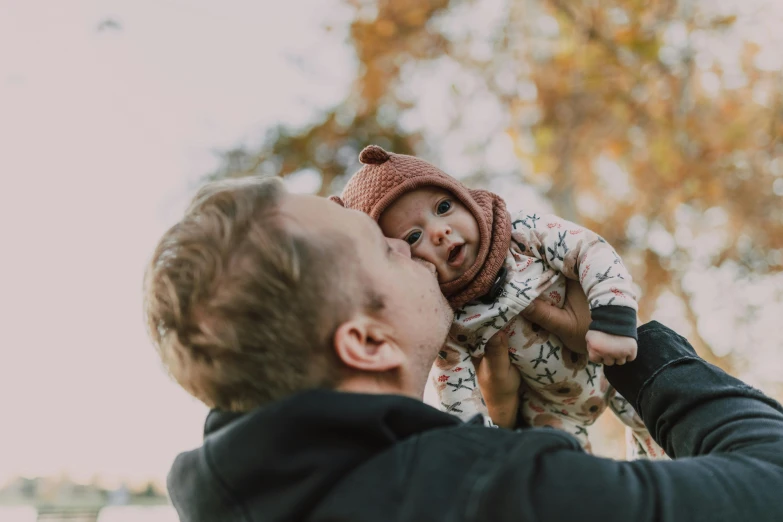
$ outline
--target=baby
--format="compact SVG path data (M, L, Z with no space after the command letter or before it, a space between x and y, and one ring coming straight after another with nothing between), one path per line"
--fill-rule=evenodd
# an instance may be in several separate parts
M637 455L655 458L665 457L629 404L612 389L604 377L601 364L625 364L636 357L636 305L629 274L612 247L595 233L552 215L522 212L510 217L500 196L483 190L471 190L427 162L411 156L389 153L377 146L367 146L359 156L364 166L352 177L340 198L332 198L348 208L361 210L377 221L386 236L405 240L411 247L412 254L435 265L440 286L456 313L447 344L441 349L432 372L433 383L443 409L464 419L487 411L477 384L472 357L480 357L489 339L502 329L508 334L511 359L522 375L520 415L531 426L548 426L569 431L590 451L587 428L609 406L631 430ZM592 321L586 337L588 356L569 351L557 337L524 319L520 313L538 296L562 308L565 296L565 277L579 281L589 299Z

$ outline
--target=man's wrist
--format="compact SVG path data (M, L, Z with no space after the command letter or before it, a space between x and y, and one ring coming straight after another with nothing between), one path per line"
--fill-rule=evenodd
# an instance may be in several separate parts
M488 414L494 424L501 428L513 429L516 425L519 406L519 396L515 395L499 401L485 401L487 405Z
M638 350L636 359L632 362L621 366L608 366L604 368L605 375L616 390L631 403L634 408L639 411L639 396L643 388L657 373L659 369L679 359L697 357L696 352L686 339L656 321L652 321L638 328Z

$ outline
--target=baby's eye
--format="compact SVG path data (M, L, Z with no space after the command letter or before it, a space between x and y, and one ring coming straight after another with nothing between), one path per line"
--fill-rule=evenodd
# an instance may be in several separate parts
M421 232L417 231L412 233L405 238L405 241L410 245L412 245L416 243L420 237L421 236Z
M437 209L437 214L443 214L447 212L451 209L452 204L450 200L443 200L438 204Z

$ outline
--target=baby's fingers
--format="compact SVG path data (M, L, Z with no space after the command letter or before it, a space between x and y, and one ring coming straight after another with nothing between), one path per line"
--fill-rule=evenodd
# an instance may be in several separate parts
M596 364L603 364L603 356L599 353L597 353L593 351L589 351L588 354L588 360Z

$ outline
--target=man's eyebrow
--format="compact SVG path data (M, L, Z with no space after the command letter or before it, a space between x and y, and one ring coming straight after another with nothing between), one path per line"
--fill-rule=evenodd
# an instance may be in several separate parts
M391 251L391 247L387 241L387 237L376 223L374 225L377 231L380 238L381 246L385 249L387 253Z
M382 230L376 221L372 219L369 215L362 213L368 226L374 229L376 237L380 238L376 241L380 241L382 244L386 244L386 237Z
M385 251L388 256L392 251L392 246L387 242L387 237L382 230L378 224L370 218L373 226L377 232L376 237L377 235L380 239L381 246Z

